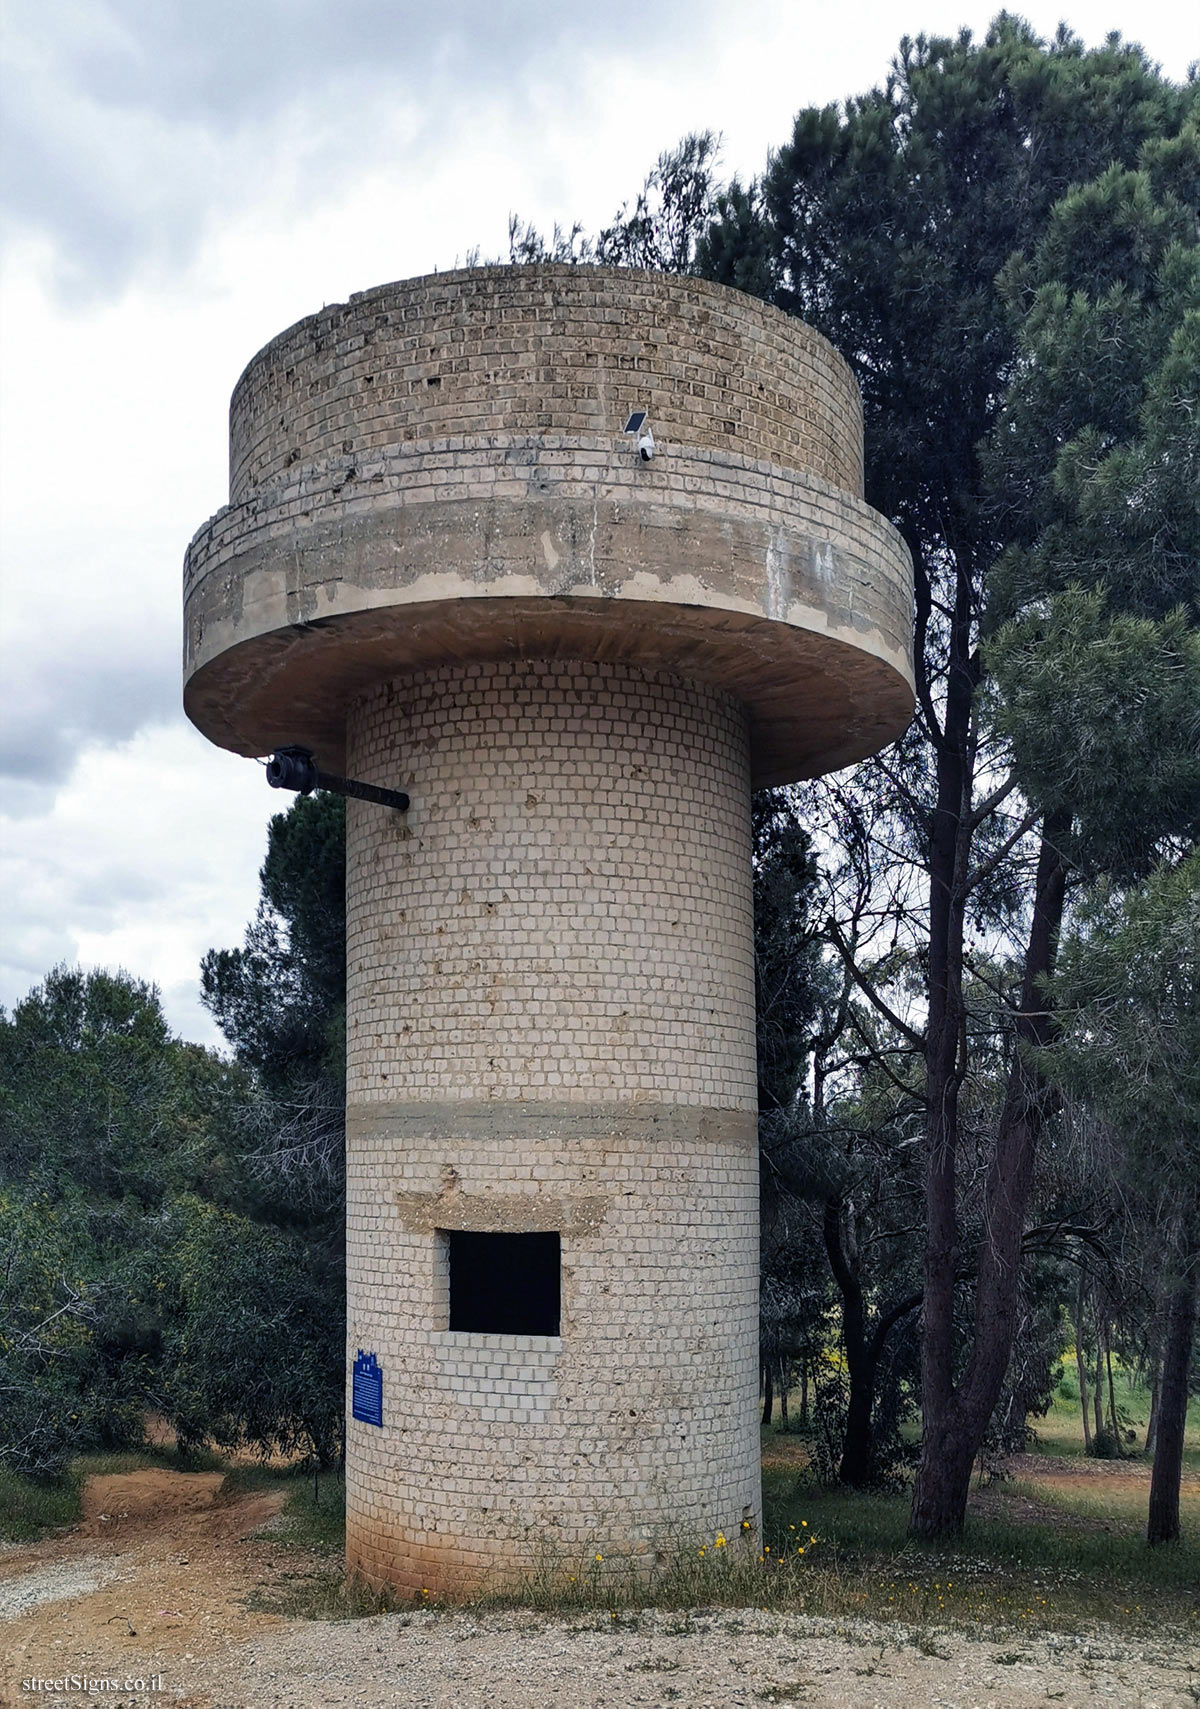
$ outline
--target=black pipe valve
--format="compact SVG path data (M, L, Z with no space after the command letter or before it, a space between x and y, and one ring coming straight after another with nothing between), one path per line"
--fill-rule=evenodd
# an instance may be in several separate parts
M384 789L372 785L326 773L318 769L311 751L297 746L279 748L268 762L266 768L267 781L272 788L292 790L305 796L318 789L392 808L400 812L406 812L410 804L409 796L403 792Z

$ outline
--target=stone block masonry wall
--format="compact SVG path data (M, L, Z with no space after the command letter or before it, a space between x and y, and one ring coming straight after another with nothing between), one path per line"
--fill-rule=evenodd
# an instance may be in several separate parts
M371 690L351 710L347 748L353 776L407 788L413 803L406 819L351 802L348 848L348 1263L350 1348L376 1351L384 1374L384 1428L349 1421L348 1559L371 1578L414 1590L454 1588L530 1566L544 1547L571 1554L651 1552L689 1535L734 1534L744 1515L757 1516L757 1186L748 741L744 711L726 694L623 664L514 662L441 668ZM444 1230L559 1231L562 1251L560 1336L481 1335L448 1330Z
M550 267L474 269L385 285L310 316L276 338L252 360L238 383L231 405L231 502L238 503L301 466L334 456L366 457L397 443L473 434L546 432L618 434L630 410L648 407L654 430L665 442L723 450L812 473L852 495L862 494L862 421L857 385L847 364L818 333L760 301L703 281L627 269Z
M347 919L352 1027L347 1051L350 1101L432 1098L552 1097L590 1102L628 1098L754 1109L755 1074L747 733L743 710L729 697L658 674L594 662L508 662L438 669L370 691L351 714L348 753L351 776L408 790L414 804L405 821L351 804Z

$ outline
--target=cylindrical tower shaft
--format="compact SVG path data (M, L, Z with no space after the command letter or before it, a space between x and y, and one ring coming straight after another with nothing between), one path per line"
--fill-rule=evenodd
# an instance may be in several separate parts
M413 1589L450 1588L534 1565L538 1552L648 1554L757 1516L757 1183L748 736L743 708L725 693L621 664L525 661L444 668L374 688L350 712L347 753L356 777L404 780L416 804L406 820L352 803L349 822L349 1347L372 1347L386 1375L383 1426L351 1420L348 1558L369 1577ZM471 1325L480 1286L494 1309L508 1300L518 1312L508 1333ZM531 1268L555 1269L547 1318L528 1297Z

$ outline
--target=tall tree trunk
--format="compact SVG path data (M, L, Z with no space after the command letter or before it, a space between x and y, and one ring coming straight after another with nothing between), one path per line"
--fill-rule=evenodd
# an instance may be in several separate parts
M1101 1311L1098 1295L1093 1300L1095 1324L1096 1349L1095 1384L1093 1399L1094 1403L1095 1432L1098 1439L1104 1431L1103 1406L1103 1360L1106 1325Z
M871 1480L873 1459L872 1416L875 1393L876 1362L867 1334L866 1315L862 1287L842 1234L842 1206L832 1199L825 1204L822 1226L825 1246L842 1299L843 1335L850 1389L843 1447L838 1470L838 1482L860 1488Z
M779 1388L780 1412L780 1428L783 1433L790 1433L789 1412L789 1395L790 1371L789 1360L785 1357L781 1357L779 1364L780 1383Z
M874 1467L874 1447L872 1420L876 1367L874 1361L865 1356L851 1384L842 1456L839 1464L838 1477L840 1483L853 1487L864 1487L870 1483Z
M771 1362L769 1358L763 1362L764 1375L763 1377L764 1403L761 1422L764 1427L771 1424L773 1413L773 1388Z
M1150 1407L1144 1452L1147 1457L1153 1458L1155 1452L1160 1404L1161 1376L1162 1365L1160 1357L1156 1357L1153 1363L1150 1388Z
M1082 1263L1078 1271L1074 1318L1076 1359L1085 1454L1090 1455L1092 1451L1092 1434L1088 1414L1088 1398L1087 1365L1083 1342L1085 1284L1086 1272Z
M808 1427L809 1420L809 1365L806 1357L801 1363L800 1420L802 1430Z
M1121 1439L1116 1406L1112 1365L1111 1326L1108 1326L1105 1341L1105 1356L1109 1401L1110 1424L1116 1457L1122 1457Z
M1048 1111L1049 1092L1025 1052L1049 1041L1053 1026L1043 993L1045 980L1053 969L1065 898L1066 866L1058 849L1067 824L1048 819L1043 830L1013 1056L995 1143L986 1179L983 1222L985 1231L978 1254L973 1346L968 1366L958 1386L951 1386L952 1366L951 1318L940 1324L937 1370L930 1370L931 1354L923 1362L923 1377L934 1377L934 1393L924 1395L925 1427L910 1519L910 1532L929 1537L961 1529L965 1519L971 1468L1002 1387L1012 1349L1019 1303L1021 1247L1037 1143ZM926 1329L931 1305L927 1254ZM935 1315L942 1310L940 1299L934 1298ZM941 1209L927 1200L931 1213Z
M1179 1499L1188 1394L1188 1379L1197 1314L1197 1261L1191 1253L1182 1252L1183 1267L1169 1298L1161 1371L1158 1431L1152 1472L1146 1540L1152 1545L1177 1540L1180 1534Z
M921 676L922 702L936 753L936 798L930 821L929 854L930 892L928 1011L925 1039L926 1124L924 1138L925 1209L926 1213L921 1349L923 1433L912 1522L914 1529L938 1531L949 1524L945 1468L954 1466L953 1481L957 1490L965 1452L965 1489L974 1455L964 1436L954 1393L954 1288L958 1257L957 1179L956 1174L959 1094L964 1064L963 939L971 842L970 811L972 793L971 706L980 671L972 652L972 578L966 564L957 567L944 718L939 730L926 677ZM923 638L931 606L931 583L917 541L910 539L915 568L917 634ZM918 645L917 670L924 673L923 646Z

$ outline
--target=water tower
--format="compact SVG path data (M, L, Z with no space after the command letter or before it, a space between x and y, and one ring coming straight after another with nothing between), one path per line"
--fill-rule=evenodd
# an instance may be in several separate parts
M750 789L813 776L870 754L902 731L911 715L910 562L897 533L862 501L861 408L850 369L819 335L754 299L704 282L643 272L548 265L462 271L379 287L298 322L253 358L232 395L230 503L197 533L185 565L185 709L207 737L242 756L305 748L319 768L409 795L408 812L352 799L348 811L348 1562L370 1579L416 1592L462 1590L524 1569L542 1552L643 1556L758 1521L758 1209L750 838Z

